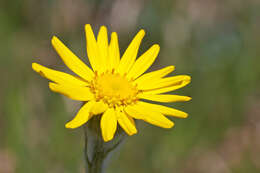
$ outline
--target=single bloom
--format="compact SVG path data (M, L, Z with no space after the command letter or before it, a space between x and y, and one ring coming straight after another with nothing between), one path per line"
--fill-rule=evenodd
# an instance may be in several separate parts
M112 32L110 42L108 40L107 27L101 26L96 40L91 26L88 23L85 27L87 45L86 46L88 58L91 65L92 69L85 64L55 36L51 40L52 45L68 68L78 76L75 76L48 68L36 63L32 63L32 69L42 76L50 80L49 87L52 91L60 93L74 100L83 101L84 105L80 109L74 119L66 124L66 128L76 128L81 126L94 116L98 115L102 116L100 122L103 140L108 141L112 140L116 131L118 124L129 135L137 134L137 131L134 119L140 119L157 126L164 128L170 128L174 126L173 122L164 116L166 115L181 118L187 118L187 113L172 108L157 104L145 102L144 100L159 102L169 102L188 101L192 98L186 96L174 95L165 93L176 90L185 86L191 81L190 76L184 75L165 77L174 70L174 66L168 66L156 71L145 73L148 68L153 64L159 52L160 48L157 43L152 46L137 59L138 49L145 34L145 30L140 30L133 39L124 53L121 58L119 48L117 32Z

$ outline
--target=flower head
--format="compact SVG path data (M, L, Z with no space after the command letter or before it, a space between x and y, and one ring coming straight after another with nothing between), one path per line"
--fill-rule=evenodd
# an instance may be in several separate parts
M190 83L191 78L186 75L181 75L170 77L165 77L174 70L174 66L169 66L153 72L145 73L146 70L152 65L158 54L160 47L156 44L152 46L136 60L139 47L145 34L144 30L140 30L131 42L121 58L119 49L117 33L112 32L110 42L108 42L107 28L103 25L100 29L96 40L91 27L88 23L85 27L87 44L87 53L92 69L85 64L55 36L52 39L52 44L55 49L63 61L77 76L75 76L47 68L36 63L32 64L32 69L44 77L50 80L49 87L52 91L60 93L74 100L82 101L85 103L78 112L74 119L66 124L66 128L77 128L84 124L95 115L102 115L100 125L104 141L109 141L113 139L118 123L129 136L137 133L137 131L134 119L140 119L157 126L165 128L171 128L175 124L164 116L166 115L182 118L187 118L187 113L168 107L143 101L148 100L156 102L168 102L187 101L192 98L185 96L173 95L165 93L179 89Z

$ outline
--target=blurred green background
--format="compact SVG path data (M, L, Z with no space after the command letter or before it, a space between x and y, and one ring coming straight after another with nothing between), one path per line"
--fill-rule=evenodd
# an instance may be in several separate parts
M253 173L260 172L260 59L260 0L119 0L47 0L43 1L27 0L0 0L0 159L0 173L61 173L84 172L84 159L83 154L84 142L83 129L69 130L64 128L64 124L74 116L80 106L78 102L72 101L58 94L50 92L47 81L31 70L31 63L36 62L63 71L68 71L51 46L50 41L52 36L56 35L80 57L86 61L84 24L89 23L97 30L101 25L106 25L110 31L117 31L122 53L139 29L144 28L147 33L141 47L140 54L154 43L160 43L161 51L151 70L174 64L176 68L175 74L188 74L192 76L192 83L174 93L192 96L193 100L186 103L168 104L187 112L191 115L186 119L173 119L176 123L175 127L169 130L161 129L142 122L138 124L139 133L129 138L115 155L108 168L108 173L145 173Z

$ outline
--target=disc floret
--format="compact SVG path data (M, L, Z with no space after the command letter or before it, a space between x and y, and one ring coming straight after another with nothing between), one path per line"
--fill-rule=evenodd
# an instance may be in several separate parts
M96 73L93 79L90 83L90 86L91 90L94 94L97 101L102 101L108 105L109 107L122 106L133 104L138 101L137 94L138 94L138 90L136 85L134 85L132 80L127 79L126 75L122 75L113 71L109 72L109 71L99 74Z

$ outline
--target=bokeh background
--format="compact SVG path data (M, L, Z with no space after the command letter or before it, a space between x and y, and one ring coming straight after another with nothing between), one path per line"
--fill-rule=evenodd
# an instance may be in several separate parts
M52 36L56 35L81 58L87 62L85 46L84 24L89 23L97 30L101 25L106 25L110 31L117 31L122 53L139 29L144 28L147 33L141 47L140 54L154 43L159 43L161 47L159 57L151 68L152 70L172 64L176 66L175 74L187 74L192 76L192 84L174 93L192 96L193 100L187 103L167 104L188 112L190 116L186 119L173 119L176 123L175 128L168 130L157 128L142 122L138 124L139 133L129 138L115 155L108 168L108 173L131 173L136 172L145 173L256 173L260 172L260 59L260 0L254 0L76 0L47 0L43 1L27 0L0 0L0 162L0 173L61 173L84 172L84 162L83 153L84 141L82 129L71 130L65 129L64 124L74 116L80 105L58 94L50 92L47 81L31 70L31 63L36 62L63 71L69 72L51 46L50 41Z

